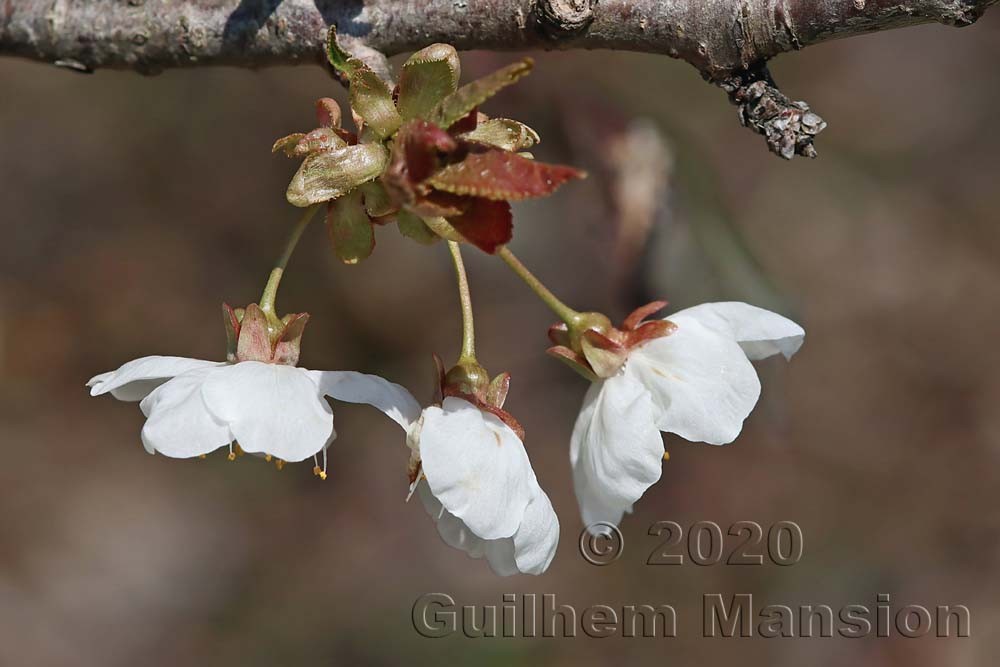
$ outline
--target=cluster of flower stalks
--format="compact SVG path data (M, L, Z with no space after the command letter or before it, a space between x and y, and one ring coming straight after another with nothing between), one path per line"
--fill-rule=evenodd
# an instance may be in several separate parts
M548 195L566 181L584 175L573 168L536 162L525 150L538 142L538 134L516 120L487 118L478 108L489 97L530 70L530 62L521 62L459 88L458 54L448 45L429 46L406 61L395 85L343 50L331 32L329 59L349 89L355 132L342 128L339 105L326 97L318 102L319 129L278 139L274 149L304 160L287 190L288 201L305 209L256 304L223 310L228 348L225 362L161 356L144 357L90 379L91 395L108 394L124 401L138 401L146 419L141 436L146 451L179 458L200 457L219 449L265 457L279 465L312 459L316 476L327 478L327 451L336 436L330 399L376 407L404 430L408 492L418 495L446 543L487 561L497 574L540 574L551 564L558 541L560 522L533 472L524 444L524 430L504 406L511 382L507 372L491 377L476 357L471 298L460 247L470 244L503 260L561 319L548 331L553 345L548 351L591 382L572 432L569 454L576 497L585 525L617 524L660 475L664 452L661 432L675 433L690 441L723 444L734 441L758 399L761 387L751 361L778 354L791 357L803 342L803 328L780 315L742 303L706 303L660 319L649 319L666 305L658 301L636 310L617 327L603 313L575 311L552 294L505 246L513 234L509 201ZM406 389L380 377L351 371L314 371L297 366L307 313L278 315L275 304L279 284L296 243L322 206L333 251L348 264L367 258L374 248L374 227L394 223L403 234L425 245L445 239L454 263L463 318L462 350L456 362L448 368L438 360L438 379L433 404L423 408Z

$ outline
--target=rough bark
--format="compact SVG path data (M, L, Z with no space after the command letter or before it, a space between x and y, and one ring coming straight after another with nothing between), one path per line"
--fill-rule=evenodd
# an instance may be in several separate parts
M221 64L252 67L321 60L326 27L333 23L354 48L372 48L389 55L415 50L433 42L448 42L460 49L602 48L658 53L685 60L697 68L705 78L724 88L739 108L741 121L765 137L771 150L782 156L815 155L811 140L826 124L803 103L793 102L775 88L765 64L776 55L830 39L934 21L953 26L970 25L999 0L241 0L0 0L0 54L26 57L85 72L100 68L130 68L149 75L170 67Z

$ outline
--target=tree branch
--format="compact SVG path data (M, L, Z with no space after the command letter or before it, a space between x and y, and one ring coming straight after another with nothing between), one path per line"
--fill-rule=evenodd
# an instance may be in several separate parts
M0 0L0 55L17 55L85 72L100 68L129 68L149 75L170 67L218 64L251 67L321 60L326 26L335 24L349 48L372 48L389 55L415 50L434 42L448 42L460 49L615 49L664 54L690 62L708 80L722 87L739 108L741 121L765 137L771 150L787 159L796 154L814 156L813 138L826 124L802 102L794 102L778 91L766 69L766 62L776 55L830 39L936 21L950 26L970 25L998 0L246 0Z

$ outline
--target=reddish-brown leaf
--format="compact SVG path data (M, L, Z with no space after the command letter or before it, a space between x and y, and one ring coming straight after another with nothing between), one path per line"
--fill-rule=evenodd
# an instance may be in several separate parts
M489 149L482 152L470 153L463 161L443 167L426 181L434 188L456 194L480 197L495 200L517 200L547 196L568 180L585 176L585 172L566 166L540 163L506 151Z
M492 254L499 247L509 242L512 237L512 217L509 204L504 201L496 201L480 198L468 198L465 210L460 215L447 218L450 223L465 239L485 252Z
M397 133L390 163L383 180L398 203L412 203L417 186L439 168L442 156L455 150L458 146L457 142L446 132L437 126L424 120L416 119L405 124Z

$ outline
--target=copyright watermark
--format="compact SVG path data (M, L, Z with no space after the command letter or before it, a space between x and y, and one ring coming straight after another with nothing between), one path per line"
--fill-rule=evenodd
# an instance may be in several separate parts
M724 527L713 521L699 521L685 527L674 521L657 521L648 528L647 535L659 539L647 550L646 565L683 565L690 562L700 566L725 565L763 565L767 563L782 566L790 566L799 562L804 552L804 533L795 521L778 521L772 524L763 525L755 521L737 521ZM579 553L589 563L596 566L606 566L618 560L624 551L625 541L622 532L615 524L608 522L595 522L584 528L579 537Z
M614 524L607 522L596 522L586 527L580 534L579 543L579 550L582 557L588 562L596 566L605 566L617 560L622 554L624 547L624 538L619 528Z

